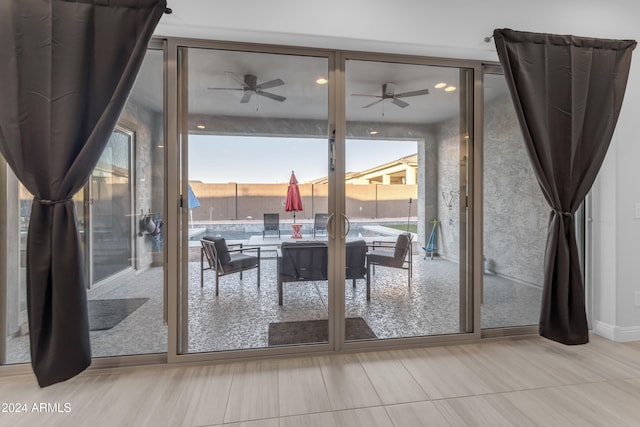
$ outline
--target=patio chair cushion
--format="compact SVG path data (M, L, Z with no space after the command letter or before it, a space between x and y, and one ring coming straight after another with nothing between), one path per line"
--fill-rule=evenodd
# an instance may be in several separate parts
M222 265L223 269L225 273L236 271L244 270L251 267L258 265L258 259L256 256L243 254L244 253L233 253L230 257L230 261Z
M222 265L228 264L231 260L231 257L228 251L228 247L227 247L225 239L221 237L209 236L203 236L202 240L212 241L214 244L218 259Z
M410 235L407 233L403 233L398 236L394 252L394 257L404 259L409 247L410 243Z
M393 267L402 265L402 259L396 258L392 252L388 251L380 250L377 249L368 253L367 256L369 263L373 264L377 264L385 266L389 266Z

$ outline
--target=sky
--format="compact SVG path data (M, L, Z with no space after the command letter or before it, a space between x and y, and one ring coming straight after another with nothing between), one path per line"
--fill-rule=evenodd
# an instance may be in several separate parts
M292 169L300 183L328 176L328 144L326 139L308 138L243 137L229 136L189 135L189 180L196 180L208 183L225 183L229 182L246 183L288 183ZM346 149L346 172L355 172L386 163L417 152L417 143L412 141L356 140L347 140Z

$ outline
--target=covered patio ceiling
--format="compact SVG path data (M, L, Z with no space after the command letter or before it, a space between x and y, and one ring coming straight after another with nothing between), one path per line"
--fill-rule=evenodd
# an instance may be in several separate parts
M270 54L193 48L188 50L189 110L191 115L251 119L328 120L328 86L316 83L317 78L328 78L328 65L325 58L317 57ZM434 124L458 115L460 100L460 73L458 68L349 60L346 66L346 108L348 121L395 123ZM287 98L282 103L256 94L246 103L241 102L243 90L214 90L209 88L242 88L238 81L246 74L256 75L258 84L280 78L284 84L266 91ZM162 94L157 91L158 83L146 77L138 81L132 94L133 99L139 104L154 111L162 111ZM392 103L389 99L367 108L362 107L378 100L372 96L382 96L384 83L392 83L396 94L428 89L429 94L399 98L410 105L402 108ZM140 74L148 76L159 75L157 70L161 68L162 55L147 55ZM485 98L492 98L504 93L502 89L490 87L485 90ZM435 86L439 83L455 86L456 90L449 92ZM365 94L373 97L351 96L353 94Z

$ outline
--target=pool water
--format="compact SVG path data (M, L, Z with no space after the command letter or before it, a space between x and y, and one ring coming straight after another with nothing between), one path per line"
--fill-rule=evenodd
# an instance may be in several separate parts
M245 229L240 225L207 225L205 232L194 234L190 240L199 240L204 235L219 237L223 237L229 240L247 240L252 236L258 236L262 237L262 232L260 228L258 231ZM364 228L368 225L386 225L383 223L353 223L352 221L350 230L348 234L349 237L371 237L380 236L386 234ZM312 234L312 224L305 224L302 229L302 235L308 235ZM286 225L280 228L281 235L286 236L291 232L291 228Z

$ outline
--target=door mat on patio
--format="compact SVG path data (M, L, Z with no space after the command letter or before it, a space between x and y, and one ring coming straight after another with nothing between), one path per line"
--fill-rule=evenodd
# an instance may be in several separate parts
M104 299L88 300L88 308L90 331L111 329L132 313L148 300L148 298L130 298L126 299Z
M294 344L328 342L328 319L316 320L270 323L268 333L268 345L270 346ZM377 338L364 319L360 317L346 319L346 340L356 340Z

